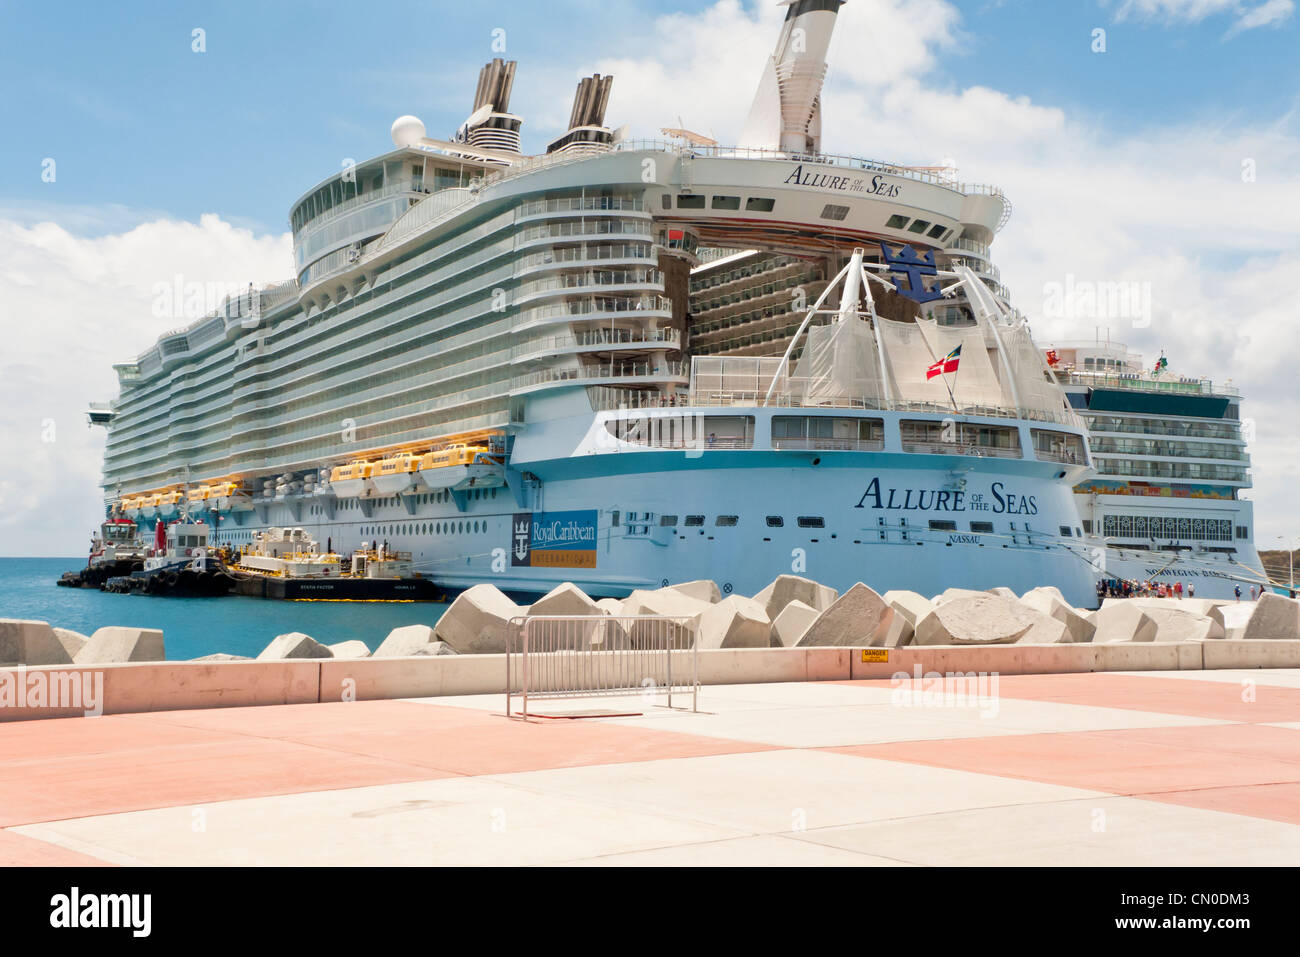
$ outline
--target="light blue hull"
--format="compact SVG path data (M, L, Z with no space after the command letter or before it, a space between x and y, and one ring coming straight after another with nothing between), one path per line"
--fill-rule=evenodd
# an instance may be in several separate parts
M458 504L447 492L376 500L366 517L357 503L341 503L330 518L325 506L307 499L295 516L284 503L266 503L239 524L224 516L218 540L238 540L267 525L303 526L320 542L342 552L369 541L412 553L417 570L454 590L489 581L504 590L540 594L567 580L595 596L624 596L633 589L703 578L716 580L724 593L755 594L780 574L797 573L844 591L861 580L879 592L906 588L930 596L952 586L980 590L1004 585L1020 593L1040 585L1056 585L1075 606L1096 606L1096 557L1081 538L1071 485L1059 465L1030 460L854 451L777 451L767 450L626 451L514 461L511 485L478 490Z

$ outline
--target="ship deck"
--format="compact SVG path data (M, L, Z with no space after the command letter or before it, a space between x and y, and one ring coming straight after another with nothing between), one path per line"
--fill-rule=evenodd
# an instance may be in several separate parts
M0 724L0 865L786 864L791 865L1287 865L1300 855L1300 669L1003 676L993 701L967 708L900 703L887 680L705 687L698 715L656 708L636 699L584 700L583 710L608 708L622 717L507 721L501 695L166 712ZM1242 702L1245 678L1257 683L1256 699Z

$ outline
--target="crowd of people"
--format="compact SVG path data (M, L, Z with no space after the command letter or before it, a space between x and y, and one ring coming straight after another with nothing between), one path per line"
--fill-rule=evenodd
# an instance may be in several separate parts
M1117 579L1105 579L1098 582L1097 589L1099 599L1112 598L1152 597L1163 598L1195 598L1195 584L1190 582L1185 587L1181 580L1173 582L1133 581ZM1256 601L1264 593L1264 586L1250 585L1249 590L1249 601ZM1239 602L1243 597L1243 591L1239 583L1233 587L1235 599ZM1293 590L1290 597L1295 598L1297 594Z
M1171 582L1135 581L1117 579L1105 579L1098 582L1097 588L1099 599L1112 598L1150 597L1169 598L1195 598L1195 584L1189 582L1185 588L1182 581Z

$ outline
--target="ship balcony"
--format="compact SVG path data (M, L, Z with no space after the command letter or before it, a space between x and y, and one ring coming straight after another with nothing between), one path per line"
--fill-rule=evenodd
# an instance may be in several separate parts
M903 452L942 455L959 455L977 457L989 457L1011 459L1020 459L1024 457L1021 448L947 442L911 441L904 439L902 443Z
M990 245L967 239L955 239L945 247L944 251L952 255L975 256L987 260L991 254Z
M1154 377L1148 372L1115 375L1068 370L1055 373L1061 385L1081 385L1101 389L1118 389L1191 395L1237 396L1240 391L1230 386L1214 387L1212 380L1182 377Z
M617 363L587 366L576 369L570 368L541 370L514 377L511 381L511 393L516 395L549 389L575 386L607 386L624 385L630 387L640 387L650 385L683 385L689 381L690 373L689 365L681 362L652 361L636 363Z
M649 293L663 293L663 276L654 270L650 275L643 277L618 277L618 281L603 281L598 278L586 276L568 276L534 280L519 286L512 298L514 306L522 307L545 300L569 296L596 295L635 295Z
M515 212L515 220L520 223L543 219L578 215L585 216L591 213L638 213L649 219L650 215L645 209L644 202L637 198L625 197L589 196L585 197L567 197L529 202L518 207Z
M582 246L552 249L531 253L517 260L515 275L520 278L555 272L561 269L585 269L623 267L635 268L656 264L656 256L648 239L645 243L631 244L621 243L605 245L597 244L586 244Z
M515 251L548 247L556 243L585 241L590 242L611 241L625 241L653 243L651 223L637 220L599 220L588 221L547 223L522 230L515 236Z
M572 302L538 306L521 312L513 331L517 333L560 323L567 323L580 320L605 323L631 319L671 321L672 317L672 305L670 300L661 295L644 295L617 297L600 295Z
M512 364L519 364L561 356L608 352L621 352L672 351L681 349L681 337L677 330L646 331L642 330L600 329L569 335L544 337L530 340L515 346L511 360Z
M1175 442L1177 441L1139 443L1108 440L1103 437L1094 437L1090 443L1095 454L1122 456L1135 461L1192 462L1215 464L1221 462L1231 462L1249 466L1250 456L1243 446L1224 443L1220 445Z

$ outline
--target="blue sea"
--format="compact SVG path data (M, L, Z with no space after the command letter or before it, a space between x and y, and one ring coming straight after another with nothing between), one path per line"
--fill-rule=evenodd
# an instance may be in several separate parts
M373 651L394 627L412 624L434 625L447 606L440 603L371 603L268 600L235 596L212 598L179 598L111 594L96 590L61 588L55 584L62 573L84 566L84 558L0 558L0 617L39 620L88 635L100 627L114 625L162 629L168 660L183 660L218 653L255 657L277 635L297 630L327 644L359 638Z

